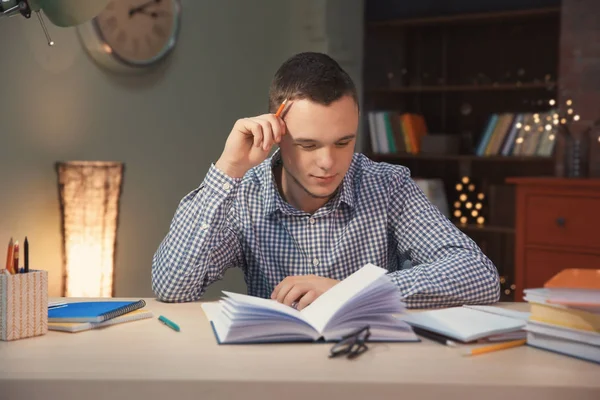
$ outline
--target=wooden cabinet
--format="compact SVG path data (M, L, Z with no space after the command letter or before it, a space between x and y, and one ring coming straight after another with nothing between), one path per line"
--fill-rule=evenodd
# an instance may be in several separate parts
M600 268L600 179L569 179L541 177L539 178L510 178L506 182L516 185L515 281L515 301L522 301L524 288L542 287L545 282L562 269L569 268Z

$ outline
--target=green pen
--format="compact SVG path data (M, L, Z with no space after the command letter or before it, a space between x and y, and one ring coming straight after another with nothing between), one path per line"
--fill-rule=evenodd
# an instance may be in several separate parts
M178 332L180 331L180 330L179 326L175 323L171 321L165 317L161 315L158 319L166 325L170 327L172 329Z

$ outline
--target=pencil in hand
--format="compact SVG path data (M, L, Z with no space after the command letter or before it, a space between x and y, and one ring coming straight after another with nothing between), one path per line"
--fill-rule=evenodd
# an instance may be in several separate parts
M284 109L287 102L287 99L285 99L281 104L278 109L276 113L275 114L276 117L280 117Z

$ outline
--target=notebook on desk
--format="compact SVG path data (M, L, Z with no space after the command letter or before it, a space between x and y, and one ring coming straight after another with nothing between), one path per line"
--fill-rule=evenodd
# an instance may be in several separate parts
M519 318L515 318L491 312L468 307L449 307L451 308L438 309L415 312L401 316L400 318L413 326L443 335L454 340L466 343L490 337L502 337L499 335L505 335L509 338L515 332L523 330L526 325L526 320Z
M48 322L48 330L60 331L73 333L102 328L127 322L136 321L153 317L153 313L148 310L138 309L123 315L101 322Z
M141 299L137 301L92 301L70 302L65 306L57 308L48 309L48 322L102 322L128 313L135 310L143 308L146 305L145 300Z

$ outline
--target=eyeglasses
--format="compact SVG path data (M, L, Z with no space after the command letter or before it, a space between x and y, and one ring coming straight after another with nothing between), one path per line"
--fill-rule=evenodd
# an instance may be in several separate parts
M342 355L347 355L347 358L352 359L357 357L368 350L366 342L370 336L369 326L368 325L360 329L345 336L331 348L329 358L333 358Z

